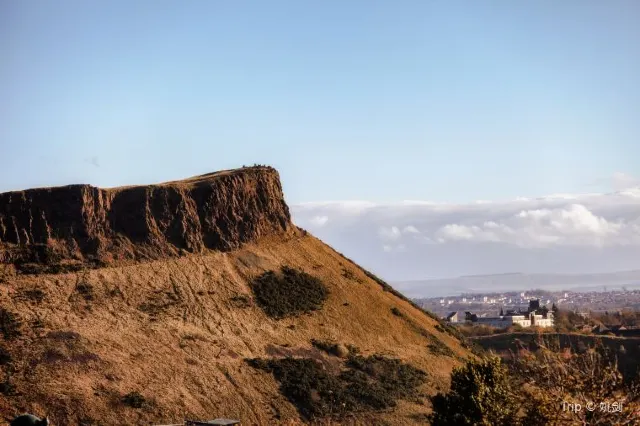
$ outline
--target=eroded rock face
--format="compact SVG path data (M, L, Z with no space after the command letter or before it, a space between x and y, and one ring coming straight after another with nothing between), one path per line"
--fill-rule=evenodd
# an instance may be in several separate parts
M207 249L227 251L269 235L280 235L294 232L277 171L268 167L254 167L209 174L185 180L155 185L102 189L86 185L33 189L0 194L0 263L53 263L70 259L106 262L123 259L158 258L177 255L182 252L200 252Z

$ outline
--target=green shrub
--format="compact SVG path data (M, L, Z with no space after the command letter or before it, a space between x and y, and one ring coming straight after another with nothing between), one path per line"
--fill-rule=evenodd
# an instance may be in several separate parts
M430 419L433 426L448 426L452 425L467 426L485 425L490 426L509 426L517 423L518 404L513 395L509 380L508 372L498 357L491 357L480 360L472 360L462 367L454 369L451 378L451 390L446 394L439 393L431 398L433 408L433 412Z
M280 272L268 271L254 280L252 286L257 304L270 316L277 319L301 314L321 309L329 294L328 290L322 281L304 272L283 266Z

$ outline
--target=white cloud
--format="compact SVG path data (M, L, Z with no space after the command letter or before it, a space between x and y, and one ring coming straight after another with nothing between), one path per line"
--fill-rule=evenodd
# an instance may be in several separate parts
M404 227L402 232L406 234L419 234L420 232L417 228L411 225L409 225Z
M628 189L608 194L566 194L535 198L521 198L507 202L494 202L455 204L410 201L393 204L379 204L363 202L341 203L317 203L292 206L292 213L297 223L308 225L310 231L349 256L389 277L424 278L428 276L443 276L528 270L534 272L581 272L585 269L594 270L634 269L640 266L640 188ZM393 256L393 262L385 257L400 251L402 256Z
M596 179L590 186L600 187L603 188L607 188L613 191L623 191L631 189L640 189L640 178L631 174L623 172L617 172L605 178Z
M640 179L626 173L620 172L616 172L612 177L612 183L613 189L619 191L628 189L640 186Z
M382 250L386 253L399 252L403 252L406 250L406 246L404 244L390 245L386 244L382 246Z
M457 241L495 242L522 247L579 246L593 246L600 247L608 245L629 244L628 235L620 235L624 230L633 231L633 224L613 221L595 215L582 204L574 204L560 208L523 210L510 216L505 217L498 222L492 220L479 224L469 225L447 224L436 231L440 242Z
M383 227L379 229L379 234L382 240L395 240L399 239L402 235L402 234L398 227L394 226L388 227L390 228Z
M315 226L320 227L324 226L328 221L329 220L328 216L315 216L309 220L310 223Z

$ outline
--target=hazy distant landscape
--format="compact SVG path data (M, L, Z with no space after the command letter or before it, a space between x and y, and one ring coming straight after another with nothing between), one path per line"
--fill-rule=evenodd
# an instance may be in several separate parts
M616 290L624 287L630 290L640 288L640 270L609 273L591 274L534 274L512 273L489 275L464 276L456 278L394 282L395 287L409 297L428 297L451 296L467 293L521 291L540 289L550 291L572 290L577 291L593 291Z

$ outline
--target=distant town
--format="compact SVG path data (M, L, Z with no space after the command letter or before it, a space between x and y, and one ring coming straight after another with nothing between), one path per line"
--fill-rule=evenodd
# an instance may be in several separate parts
M640 311L640 290L630 290L625 288L613 290L602 289L604 291L556 291L534 290L519 292L500 292L465 294L449 297L438 297L414 299L419 306L444 318L457 312L460 319L464 320L466 312L470 312L479 318L500 316L500 312L529 312L531 300L539 300L539 306L549 309L554 305L563 310L585 315L591 312L616 312L625 310Z

